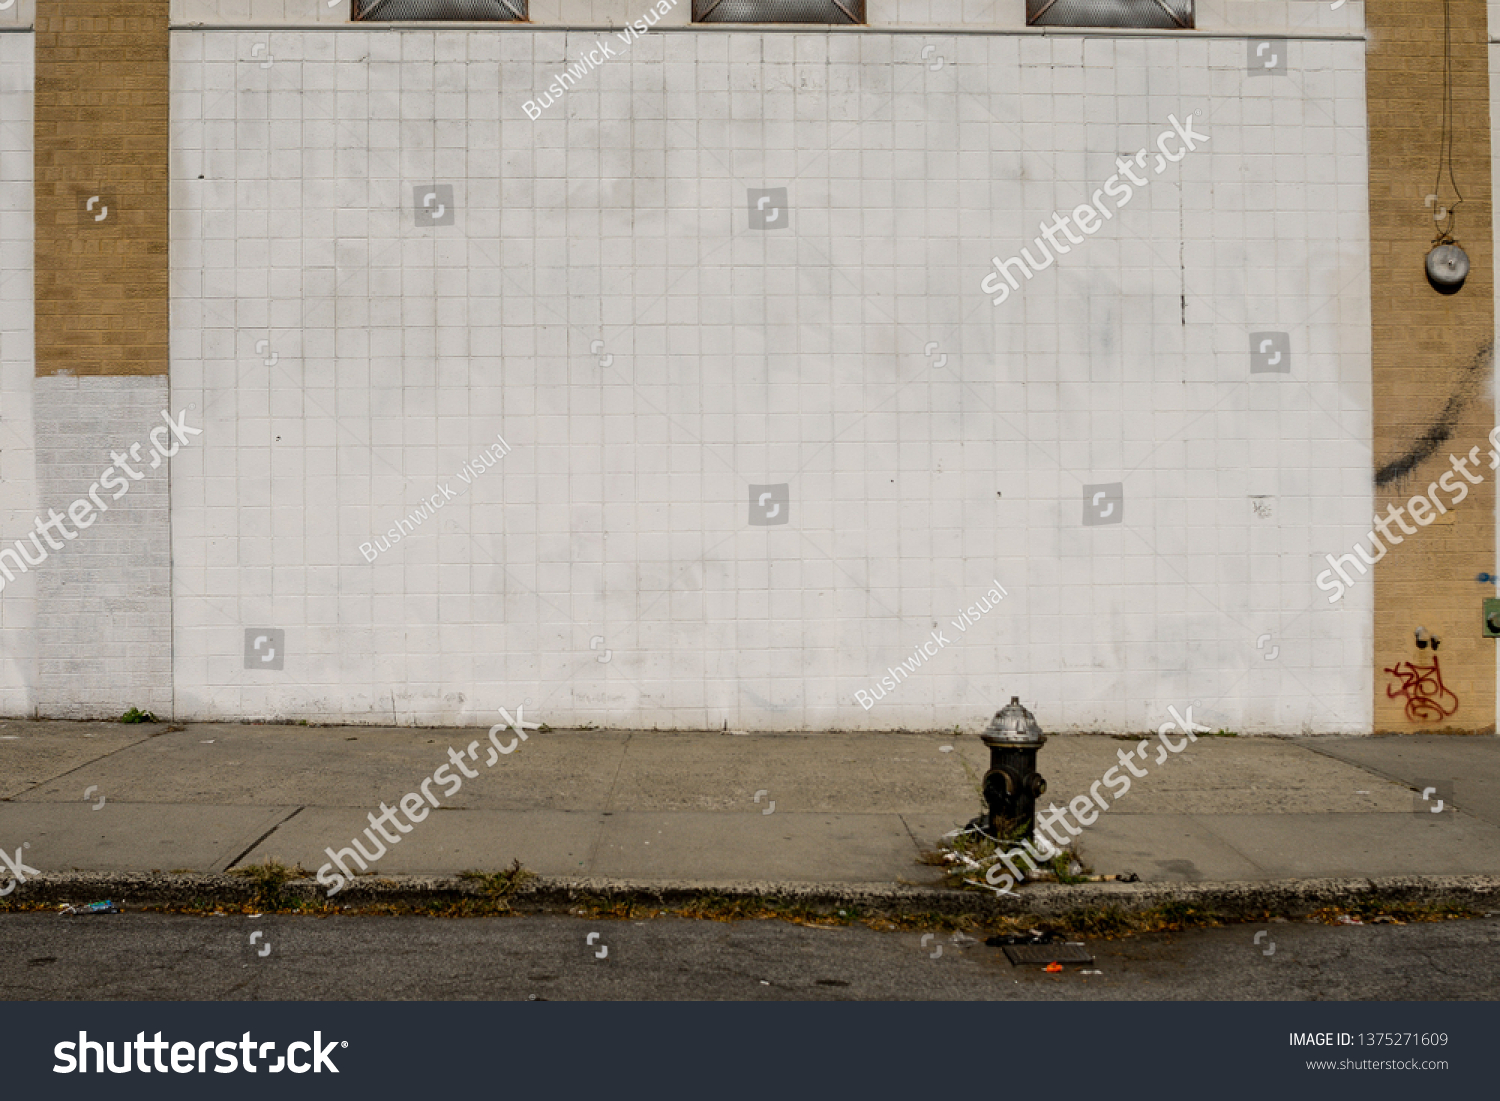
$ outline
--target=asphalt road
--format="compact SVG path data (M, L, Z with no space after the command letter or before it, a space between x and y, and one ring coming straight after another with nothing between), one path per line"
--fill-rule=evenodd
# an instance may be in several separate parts
M190 916L130 914L82 918L40 914L0 915L0 998L12 1000L595 1000L1493 1000L1500 989L1500 918L1396 926L1248 925L1089 943L1098 975L1073 966L1058 974L1011 965L998 947L953 944L950 934L876 932L863 927L813 928L770 921L727 923L670 918L636 922L549 916L472 919L405 917Z

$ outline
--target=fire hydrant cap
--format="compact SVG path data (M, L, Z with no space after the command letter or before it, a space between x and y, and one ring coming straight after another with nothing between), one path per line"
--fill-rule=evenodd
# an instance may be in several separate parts
M981 735L981 739L989 746L1039 747L1045 742L1046 736L1030 711L1020 704L1018 697L1012 697L1011 702L995 714L989 726Z

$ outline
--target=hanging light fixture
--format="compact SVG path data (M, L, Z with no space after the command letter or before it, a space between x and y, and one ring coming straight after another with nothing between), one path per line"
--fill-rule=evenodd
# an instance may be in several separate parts
M1426 269L1428 278L1439 289L1451 288L1456 291L1463 285L1470 268L1469 258L1464 250L1450 238L1439 240L1426 256Z
M1437 179L1433 193L1427 196L1426 205L1437 203L1445 167L1456 198L1451 208L1438 205L1433 217L1440 227L1426 258L1426 272L1430 283L1441 293L1454 293L1461 288L1470 270L1470 260L1454 236L1457 207L1464 201L1454 178L1452 160L1453 132L1452 51L1451 40L1451 0L1444 0L1445 35L1444 40L1444 91L1442 132Z

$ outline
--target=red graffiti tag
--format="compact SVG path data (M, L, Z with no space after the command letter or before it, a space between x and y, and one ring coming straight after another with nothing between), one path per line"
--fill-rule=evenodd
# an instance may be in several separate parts
M1404 697L1407 701L1405 711L1408 722L1435 722L1455 713L1459 705L1458 698L1443 685L1436 653L1430 666L1417 666L1408 661L1383 670L1401 680L1399 686L1387 684L1387 698ZM1451 706L1445 708L1443 702L1445 698L1451 702Z

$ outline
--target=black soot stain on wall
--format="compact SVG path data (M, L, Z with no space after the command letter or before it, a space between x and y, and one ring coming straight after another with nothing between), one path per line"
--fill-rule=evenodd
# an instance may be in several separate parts
M1375 486L1379 488L1398 482L1410 474L1452 437L1465 410L1485 389L1484 383L1490 378L1493 364L1494 343L1492 339L1479 347L1471 362L1463 369L1443 409L1434 422L1400 457L1383 465L1375 474Z

